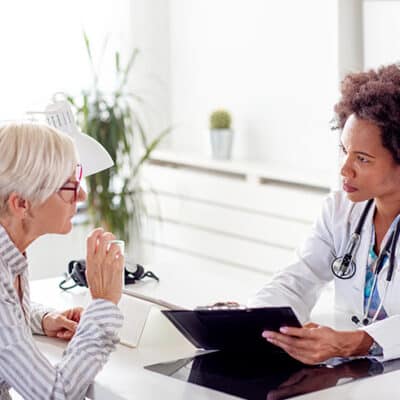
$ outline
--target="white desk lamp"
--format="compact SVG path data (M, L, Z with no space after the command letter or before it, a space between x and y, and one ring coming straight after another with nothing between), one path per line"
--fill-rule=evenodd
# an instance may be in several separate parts
M71 136L75 141L83 169L83 175L86 177L106 169L114 165L114 163L111 157L104 147L97 141L88 135L79 131L74 118L70 105L67 100L56 100L57 93L53 97L53 102L47 106L44 112L40 112L40 114L44 114L49 125ZM37 114L37 112L31 112L31 114Z

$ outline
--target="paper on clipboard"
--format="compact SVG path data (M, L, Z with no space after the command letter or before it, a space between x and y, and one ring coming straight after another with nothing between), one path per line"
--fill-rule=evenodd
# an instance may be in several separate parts
M187 310L182 307L158 298L134 291L130 289L124 288L122 291L123 295L119 304L119 307L124 317L123 325L120 331L120 343L130 347L137 347L139 343L149 314L151 310L152 305L156 305L162 308L170 310Z
M126 296L122 296L118 306L124 317L122 328L119 331L119 335L121 344L131 347L138 347L147 319L151 309L151 304L135 298Z

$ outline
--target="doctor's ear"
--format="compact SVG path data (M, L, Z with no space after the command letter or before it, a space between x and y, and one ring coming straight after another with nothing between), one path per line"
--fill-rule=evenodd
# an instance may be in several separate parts
M21 219L25 218L28 211L30 207L30 202L27 200L21 197L20 194L16 193L17 192L12 192L9 196L7 200L8 212L13 216L17 217Z

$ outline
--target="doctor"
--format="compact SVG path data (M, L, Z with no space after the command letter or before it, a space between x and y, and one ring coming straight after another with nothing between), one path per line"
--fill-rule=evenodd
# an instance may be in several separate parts
M400 357L400 258L398 237L400 230L400 68L396 65L389 65L374 71L349 74L342 83L340 100L335 107L337 126L341 130L340 147L343 154L343 163L340 171L342 179L342 190L332 193L327 199L309 237L298 252L298 260L277 276L249 301L250 306L281 305L291 305L302 322L307 321L324 285L334 279L336 308L347 315L359 329L351 331L340 331L313 323L305 324L303 328L282 327L279 332L263 331L263 338L281 348L295 358L307 364L315 364L336 356L341 357L374 355L386 360Z

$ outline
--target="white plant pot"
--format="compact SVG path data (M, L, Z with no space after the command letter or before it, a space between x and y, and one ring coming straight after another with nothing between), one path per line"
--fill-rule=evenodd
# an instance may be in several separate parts
M212 158L218 160L229 160L231 157L232 146L233 140L233 131L229 129L210 129L210 137L212 153Z

